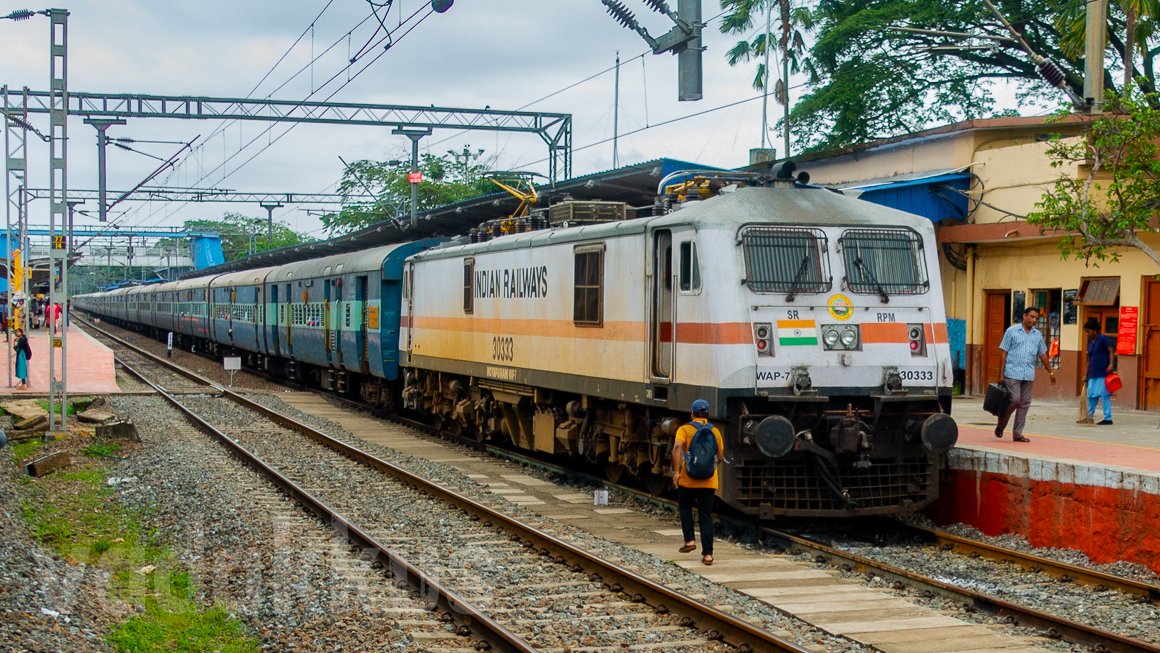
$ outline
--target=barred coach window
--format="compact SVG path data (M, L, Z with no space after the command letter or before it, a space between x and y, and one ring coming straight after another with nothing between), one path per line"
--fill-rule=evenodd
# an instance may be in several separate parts
M603 257L604 249L602 245L577 247L574 251L575 270L574 279L574 323L579 326L602 326L603 285Z
M746 286L755 293L786 293L789 298L800 293L817 293L829 291L832 283L829 273L828 260L823 254L827 249L826 235L818 229L798 229L751 226L742 229L739 235L743 251L746 269Z

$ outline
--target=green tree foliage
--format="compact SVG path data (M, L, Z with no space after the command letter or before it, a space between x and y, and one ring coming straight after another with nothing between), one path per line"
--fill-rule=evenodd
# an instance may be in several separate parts
M183 226L186 231L200 233L218 233L221 237L223 254L226 262L236 260L258 252L282 248L316 240L291 230L284 222L274 221L272 230L273 238L269 237L269 225L267 217L252 217L234 213L225 213L220 220L200 219L186 221ZM162 246L167 245L166 241L161 241Z
M340 212L323 215L321 220L330 236L350 233L377 223L392 220L409 221L411 188L408 178L410 161L381 161L359 160L347 166L338 190L346 196L371 195L377 200L371 205L347 205ZM423 181L418 185L417 204L418 212L497 191L496 187L483 177L488 173L488 166L424 153L419 160L419 169L423 174Z
M789 119L800 150L831 149L913 132L933 125L995 115L992 85L999 80L1015 81L1023 100L1062 105L1067 97L1041 79L1031 58L1009 39L1011 35L981 0L820 0L810 14L815 40L807 55L815 78L808 81L810 89L794 107ZM1084 0L992 0L1033 50L1055 62L1066 76L1066 85L1082 97L1083 81ZM1146 93L1155 92L1155 63L1160 54L1157 39L1158 0L1111 0L1109 11L1107 89L1120 93L1124 61L1133 61L1133 85ZM754 8L768 0L722 0L722 7L735 9L725 22L744 30L756 20ZM750 53L764 46L763 34L747 46ZM1125 37L1130 23L1134 47L1125 52ZM930 32L971 33L971 39Z
M1140 236L1157 233L1157 220L1160 215L1160 108L1160 98L1130 92L1122 95L1109 95L1105 114L1082 117L1086 124L1083 138L1056 139L1049 148L1053 166L1061 171L1050 191L1046 193L1028 218L1029 223L1075 233L1061 239L1059 246L1064 259L1072 256L1090 261L1117 261L1123 247L1139 249L1160 266L1160 253Z

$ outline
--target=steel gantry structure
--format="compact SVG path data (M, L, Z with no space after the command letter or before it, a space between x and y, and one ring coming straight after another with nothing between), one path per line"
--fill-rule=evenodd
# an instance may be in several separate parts
M560 178L570 178L572 171L572 114L437 107L433 105L425 107L379 104L285 100L118 94L71 92L67 98L67 115L89 118L157 118L215 120L235 120L376 126L399 128L424 128L536 133L549 148L549 179L553 185ZM50 112L52 94L44 91L26 91L13 95L14 105L8 106L10 115L44 114Z

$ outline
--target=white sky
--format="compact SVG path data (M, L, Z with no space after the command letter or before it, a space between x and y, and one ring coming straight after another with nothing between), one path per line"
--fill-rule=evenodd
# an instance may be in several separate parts
M608 17L600 0L457 0L450 12L431 15L331 99L339 101L573 113L574 175L613 168L612 143L591 145L612 138L614 77L611 72L577 83L612 67L617 50L622 58L620 134L688 116L694 116L620 138L620 165L666 156L729 168L747 164L749 148L760 146L762 101L751 85L755 63L731 69L723 57L738 37L719 34L718 2L705 0L704 100L677 103L676 57L646 54L646 42ZM71 91L230 97L246 97L289 49L289 53L251 97L324 100L339 84L316 89L339 71L378 28L366 0L332 0L311 31L309 26L329 0L53 0L50 6L2 1L0 11L54 7L69 9L69 87ZM225 123L141 118L108 130L111 137L187 141L200 134L202 146L171 175L158 177L170 186L227 188L250 192L332 192L342 172L340 160L408 158L409 141L386 128L299 125L274 142L291 125L279 123L266 135L267 123ZM0 20L0 85L47 90L49 19L39 16L24 22ZM545 173L547 149L536 135L441 130L421 143L433 153L481 147L494 170L525 169ZM265 217L258 205L136 203L117 206L122 224L134 226L180 225L186 219L220 217L224 210ZM96 189L96 130L74 117L69 122L69 187ZM109 147L108 183L111 189L131 188L159 164L156 160ZM319 221L301 206L287 206L273 215L295 230L321 236ZM30 185L47 188L47 146L30 139ZM672 24L639 0L623 0L655 38ZM426 0L396 0L385 20L388 28L428 4ZM139 144L135 147L165 159L178 145ZM46 201L32 206L32 224L47 224ZM34 125L47 132L47 116L35 116ZM95 218L78 218L77 227L96 224ZM337 42L337 46L310 66L309 61ZM571 89L536 103L538 99L575 84ZM382 51L377 47L355 69ZM238 154L239 149L257 136L257 142ZM80 208L96 214L94 202ZM748 99L732 108L713 109ZM780 151L780 137L770 136Z

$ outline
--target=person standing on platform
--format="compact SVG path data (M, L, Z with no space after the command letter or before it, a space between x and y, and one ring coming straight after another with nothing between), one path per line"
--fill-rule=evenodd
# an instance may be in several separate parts
M32 355L31 349L27 338L22 328L17 328L15 331L16 342L14 349L16 354L15 375L20 382L16 387L19 389L29 389L29 374L28 365Z
M713 562L713 524L712 509L719 482L717 469L724 461L724 446L721 432L708 422L710 404L705 399L696 399L691 406L691 421L677 429L672 455L673 481L678 490L679 512L684 542L679 551L686 554L696 548L693 519L694 503L698 511L702 545L702 563L710 566Z
M1103 406L1103 419L1097 425L1112 425L1111 396L1107 389L1106 378L1114 369L1114 349L1111 339L1100 332L1100 325L1097 318L1091 317L1084 323L1084 332L1087 339L1087 362L1086 385L1088 423L1093 423L1096 404L1102 400Z
M62 316L62 307L60 303L54 303L51 308L52 312L53 334L59 333L61 314Z
M1010 400L1006 409L999 418L994 432L995 436L1001 438L1011 416L1015 412L1015 422L1013 428L1013 440L1017 442L1030 442L1023 434L1027 415L1031 402L1035 371L1035 362L1037 357L1048 372L1051 384L1055 385L1056 379L1047 356L1047 347L1042 333L1034 326L1040 315L1039 308L1029 307L1023 311L1021 322L1013 325L1006 330L999 346L1001 353L1000 357L1001 381L1010 392Z

